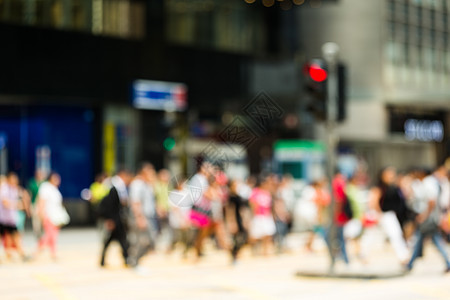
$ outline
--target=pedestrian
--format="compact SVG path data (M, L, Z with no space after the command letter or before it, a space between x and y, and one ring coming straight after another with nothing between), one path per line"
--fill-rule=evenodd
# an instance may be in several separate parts
M346 243L344 235L344 227L351 218L346 210L346 205L350 205L345 193L347 182L345 175L339 170L337 170L332 180L332 191L335 202L334 205L334 227L330 228L327 235L327 244L331 258L331 263L332 269L338 258L342 259L345 264L349 264L349 260L346 248Z
M253 218L251 222L250 233L251 242L254 247L256 243L262 243L262 255L268 255L272 244L272 240L273 236L276 232L276 227L272 213L272 203L273 205L271 190L272 192L272 183L270 175L261 174L256 188L254 188L250 197L249 201L253 214Z
M440 198L443 196L442 191L441 182L446 183L448 171L444 165L441 165L434 170L434 172L423 179L423 183L425 188L425 193L423 210L417 215L416 219L418 226L416 233L417 237L412 256L406 267L407 271L412 270L414 262L421 253L422 255L424 239L431 236L432 241L443 258L446 264L445 273L450 272L450 263L443 239L439 230L439 224L441 216ZM443 201L447 201L446 199L442 199Z
M202 161L198 171L189 181L188 186L190 195L191 195L193 204L189 216L191 224L195 230L195 240L194 245L198 259L203 255L203 243L205 238L211 233L213 224L212 221L212 215L211 202L215 197L215 188L210 186L215 180L215 172L216 170L210 162L206 161Z
M380 215L379 222L383 230L388 237L391 244L401 264L407 264L409 257L409 253L403 234L400 222L398 216L403 214L403 212L406 206L406 202L400 189L397 184L397 176L395 168L391 167L386 167L381 170L378 177L378 185L372 189L369 201L375 203L375 206Z
M192 207L188 201L177 202L177 200L182 199L188 199L189 195L189 191L185 185L186 181L185 177L178 177L174 188L171 192L171 197L169 215L169 224L173 231L171 242L170 251L174 251L178 243L183 247L183 257L186 258L188 251L192 245L193 239L192 235L194 231L190 230L189 213Z
M126 169L120 169L116 176L112 177L111 180L112 187L109 193L102 201L99 205L99 217L104 218L105 235L103 243L103 249L101 255L100 266L105 267L105 259L107 250L111 242L115 240L118 241L122 249L122 253L126 267L128 264L128 252L127 229L128 202L129 200L127 188L132 178L131 172Z
M280 183L276 177L272 177L273 181L274 191L272 195L273 201L273 213L276 227L275 242L277 248L277 252L281 253L286 250L286 237L289 231L289 225L291 221L291 214L288 208L288 204L290 200L282 197L287 194L286 191L287 187L282 186L288 182L283 181L283 179ZM281 192L283 189L284 193Z
M288 224L289 230L292 228L293 222L294 209L296 204L296 198L294 188L294 180L292 175L288 173L289 174L284 174L281 180L278 191L278 195L283 201L289 215L289 222Z
M19 221L19 211L21 208L26 209L22 204L22 202L28 203L27 200L21 201L27 196L23 190L19 185L19 180L17 174L12 172L7 175L7 181L0 186L0 221L2 229L5 249L8 259L12 259L12 254L14 250L21 256L23 260L28 260L28 256L26 255L22 246L21 235L17 225Z
M312 182L311 185L312 189L311 190L312 201L315 205L316 209L315 218L312 223L312 229L310 233L305 246L308 251L312 252L314 239L317 234L321 237L326 241L326 222L328 218L328 209L331 202L331 196L327 188L327 183L325 179L319 179ZM302 199L305 201L310 201L306 199Z
M100 173L95 176L95 181L91 184L89 188L90 194L90 198L89 200L91 208L91 213L95 216L98 206L101 201L109 192L110 191L110 187L105 183L105 178L106 180L107 176L105 173Z
M154 249L157 236L157 220L155 195L153 185L156 179L156 173L152 164L144 161L139 168L138 173L131 183L129 189L130 202L131 208L129 237L130 247L128 260L128 264L132 267L139 273L146 273L146 270L139 265L140 259L150 251Z
M248 201L251 195L253 188L256 186L257 180L256 176L252 175L250 176L248 176L244 182L239 182L237 189L237 191L240 197L245 200Z
M28 188L31 198L31 216L33 232L37 240L39 241L41 237L42 233L42 221L39 217L37 210L37 197L39 190L40 185L45 181L46 176L45 172L41 169L37 169L33 178L29 181Z
M219 168L216 171L214 179L211 184L210 188L212 189L211 195L212 195L211 201L212 223L212 228L217 244L220 249L227 250L229 247L228 241L225 229L224 218L224 206L228 201L228 190L227 185L228 179L224 172Z
M229 200L226 206L226 222L227 226L232 238L232 244L230 248L231 255L232 259L232 263L235 264L238 258L239 253L242 247L248 242L248 238L249 218L251 213L249 209L248 200L244 199L239 193L239 188L241 184L238 180L230 180L229 187L230 192L229 195Z
M169 225L168 217L170 208L169 199L170 180L171 176L169 170L165 169L160 169L157 174L157 179L154 184L154 189L156 200L156 208L158 220L158 232L160 237L163 241L167 242L171 239L172 231ZM166 243L166 244L168 250L169 243Z
M36 256L40 254L46 246L50 248L52 259L57 260L56 247L59 231L61 226L68 224L70 220L69 216L63 206L63 200L62 195L59 190L59 187L61 183L61 178L59 174L55 172L51 172L47 181L42 183L39 188L37 199L37 209L38 215L43 225L43 234L38 244L38 250Z
M346 187L345 192L346 197L352 212L351 218L345 226L344 231L344 237L352 242L356 251L357 255L364 263L366 262L363 254L362 250L364 250L361 246L361 239L363 232L363 224L364 210L362 204L362 199L360 187L358 185L358 179L354 174L348 180Z

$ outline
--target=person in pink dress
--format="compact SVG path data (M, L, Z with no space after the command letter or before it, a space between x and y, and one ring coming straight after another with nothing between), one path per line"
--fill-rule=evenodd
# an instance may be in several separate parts
M276 232L276 228L272 212L272 206L271 183L270 177L266 176L262 176L260 179L260 184L252 190L249 201L253 214L253 218L250 227L250 236L252 244L259 242L262 242L263 254L267 255L271 246L273 236Z

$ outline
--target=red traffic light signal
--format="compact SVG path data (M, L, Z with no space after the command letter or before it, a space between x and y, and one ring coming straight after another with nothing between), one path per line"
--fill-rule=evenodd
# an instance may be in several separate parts
M319 65L315 63L312 63L308 68L308 73L311 79L317 82L322 82L326 80L328 75L326 70Z

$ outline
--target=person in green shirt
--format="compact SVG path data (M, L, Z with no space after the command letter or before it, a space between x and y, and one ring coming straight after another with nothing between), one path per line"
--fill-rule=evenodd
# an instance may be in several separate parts
M347 197L349 201L353 216L352 219L361 220L363 215L363 209L360 200L360 189L357 184L356 179L356 177L352 176L354 177L350 178L347 184L345 191Z
M100 173L95 176L95 181L91 184L89 188L90 194L89 203L90 201L90 219L92 223L96 223L98 228L100 232L102 231L103 223L102 221L98 219L98 208L102 200L109 194L111 187L106 181L108 177L106 173Z
M363 232L362 221L364 210L361 201L361 192L360 188L357 184L357 178L353 175L349 180L346 187L345 192L351 208L353 214L352 219L347 224L346 232L348 236L346 237L353 241L357 253L357 257L364 263L366 262L361 249L361 239Z
M169 199L169 190L170 176L170 172L166 169L161 169L158 173L158 180L155 184L154 188L156 197L157 211L159 218L167 218L168 212L170 208Z
M37 169L33 178L29 181L28 188L30 194L31 200L31 208L32 206L31 212L32 226L34 234L39 241L42 234L42 223L36 211L37 209L36 205L36 201L39 189L41 183L45 181L45 172L41 169Z

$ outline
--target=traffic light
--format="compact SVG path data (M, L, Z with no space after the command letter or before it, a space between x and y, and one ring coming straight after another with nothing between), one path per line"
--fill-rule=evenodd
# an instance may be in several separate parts
M306 63L303 70L305 81L305 89L308 100L307 108L315 117L318 121L326 121L328 116L327 108L328 102L328 86L331 82L329 80L330 75L325 61L321 59L314 59ZM347 69L345 65L339 62L336 67L335 79L336 89L336 111L335 120L338 122L343 122L346 116L347 94Z
M308 98L308 103L307 110L311 112L318 120L325 121L327 117L327 83L328 73L325 62L320 59L313 59L304 65L303 74L304 72L305 86L305 90Z

